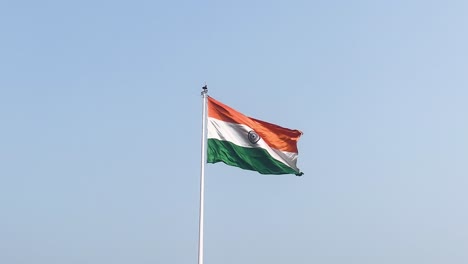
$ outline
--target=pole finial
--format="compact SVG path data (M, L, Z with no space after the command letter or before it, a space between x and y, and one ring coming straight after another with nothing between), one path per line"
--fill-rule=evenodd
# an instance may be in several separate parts
M208 93L208 88L205 82L205 85L201 88L203 89L201 93L203 95Z

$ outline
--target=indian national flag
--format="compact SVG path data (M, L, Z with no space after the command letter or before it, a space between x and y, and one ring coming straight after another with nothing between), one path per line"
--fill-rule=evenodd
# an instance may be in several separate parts
M223 162L228 165L239 167L243 169L256 171L262 174L295 174L299 176L303 174L296 166L297 157L298 155L297 142L302 133L301 131L284 128L274 124L248 117L212 98L208 96L207 145L207 162L212 163Z

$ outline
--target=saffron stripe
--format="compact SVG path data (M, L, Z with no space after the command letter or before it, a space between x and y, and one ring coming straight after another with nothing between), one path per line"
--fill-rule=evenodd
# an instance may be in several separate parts
M243 124L251 128L272 148L283 151L298 153L297 142L302 134L302 132L298 130L294 130L286 128L260 120L248 117L226 105L208 96L208 116L223 121L233 123Z

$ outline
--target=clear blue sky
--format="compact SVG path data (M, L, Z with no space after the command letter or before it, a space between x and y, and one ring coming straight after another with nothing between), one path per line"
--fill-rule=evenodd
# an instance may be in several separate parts
M253 117L303 131L298 164L305 176L266 176L220 164L206 165L206 264L310 263L333 264L352 263L361 264L468 263L468 1L103 1L0 1L0 264L196 263L197 257L201 114L200 88L206 80L213 97Z

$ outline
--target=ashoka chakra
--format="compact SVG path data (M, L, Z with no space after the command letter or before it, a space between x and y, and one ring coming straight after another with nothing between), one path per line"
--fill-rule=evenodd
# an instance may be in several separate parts
M253 144L257 143L260 139L260 137L254 130L248 132L248 137L249 141Z

